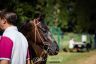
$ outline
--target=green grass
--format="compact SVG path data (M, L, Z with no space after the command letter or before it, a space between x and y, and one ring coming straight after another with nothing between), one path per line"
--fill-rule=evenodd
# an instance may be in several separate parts
M94 54L96 54L96 51L91 51L91 52L77 53L72 53L66 52L68 53L62 52L61 51L58 55L54 56L48 56L47 63L48 64L79 64L80 61L84 61L85 60L89 57Z

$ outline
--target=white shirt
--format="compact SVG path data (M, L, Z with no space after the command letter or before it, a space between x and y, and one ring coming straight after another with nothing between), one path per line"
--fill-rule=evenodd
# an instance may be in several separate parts
M74 42L75 43L73 39L72 38L69 42L69 47L71 50L74 46Z
M3 58L3 59L10 60L11 61L11 64L26 64L26 56L27 56L28 43L26 38L23 35L23 34L19 32L17 29L17 27L13 26L7 28L7 29L4 31L3 36L8 37L9 39L12 40L13 43L13 47L12 48L11 58ZM1 59L2 59L2 58Z
M82 42L86 42L87 40L87 35L82 35Z

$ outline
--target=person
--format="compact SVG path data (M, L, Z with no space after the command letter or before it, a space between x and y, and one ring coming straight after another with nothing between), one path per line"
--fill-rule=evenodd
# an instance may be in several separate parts
M87 43L87 35L86 34L82 34L82 38L80 39L82 39L82 43Z
M1 35L0 44L0 64L30 64L29 57L30 59L28 52L28 44L27 40L23 34L19 32L16 26L15 25L16 21L17 23L17 15L13 12L9 12L1 11L0 14L0 29L4 30L2 37Z
M75 42L73 38L71 39L70 39L69 43L69 47L70 51L72 51L74 47Z

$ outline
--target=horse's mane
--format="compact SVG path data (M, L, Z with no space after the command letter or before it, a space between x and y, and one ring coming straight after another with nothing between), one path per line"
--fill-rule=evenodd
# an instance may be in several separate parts
M28 42L31 40L31 36L30 36L32 28L32 26L30 22L29 24L29 20L23 23L21 24L24 24L20 27L19 31L23 33L26 38L27 38Z

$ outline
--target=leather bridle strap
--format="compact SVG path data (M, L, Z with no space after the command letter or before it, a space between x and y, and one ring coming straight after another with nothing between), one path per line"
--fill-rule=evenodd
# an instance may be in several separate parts
M40 38L43 44L44 44L44 41L40 35L40 34L37 27L40 23L39 20L37 24L35 19L33 22L35 27L35 44L36 42L36 37L38 32L38 35ZM36 31L37 31L37 32L36 33Z
M44 44L44 41L40 35L39 31L39 32L37 27L40 24L40 22L36 23L36 19L34 19L33 23L34 23L34 26L35 26L35 44L36 44L36 36L38 32L38 34L42 42ZM47 53L47 51L44 50L44 51L42 51L42 53L41 52L40 59L43 56L44 53ZM35 61L34 63L36 63ZM40 60L38 59L38 60ZM37 32L36 32L37 31ZM37 61L38 62L38 61Z

